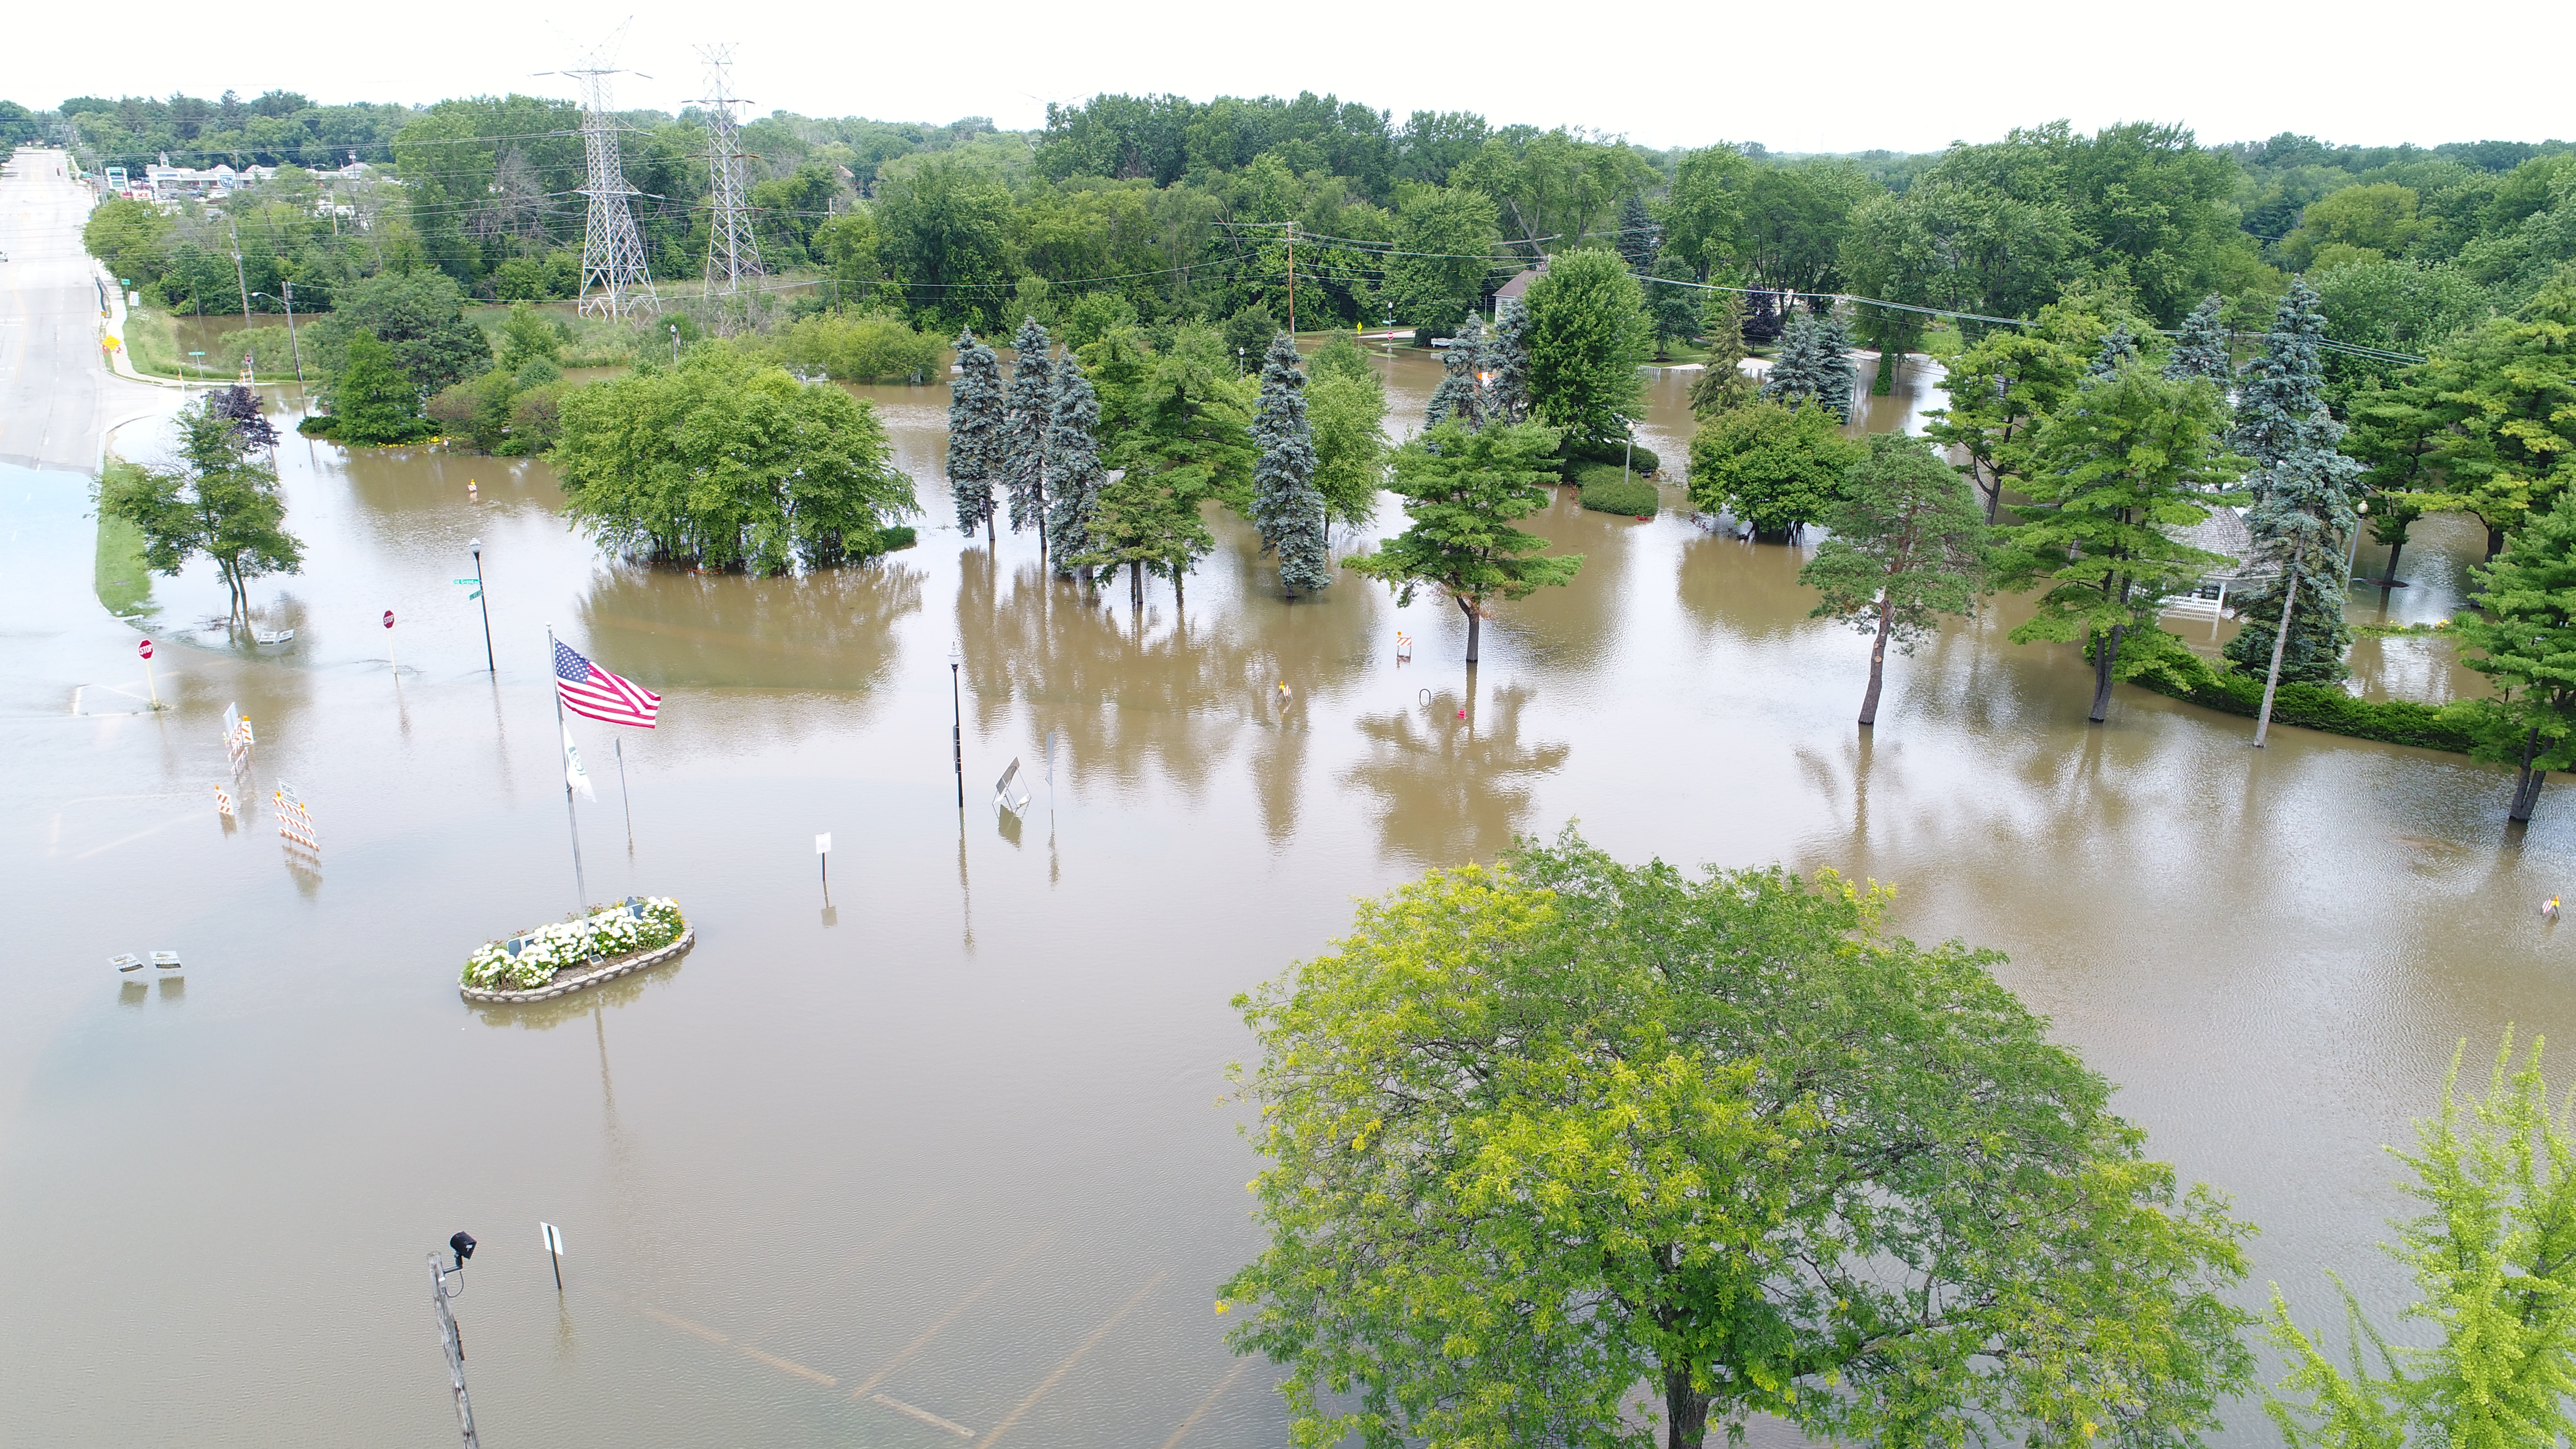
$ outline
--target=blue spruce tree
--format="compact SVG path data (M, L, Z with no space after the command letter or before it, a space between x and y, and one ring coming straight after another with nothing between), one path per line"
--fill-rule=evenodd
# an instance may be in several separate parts
M2186 316L2176 338L2176 344L2163 372L2166 378L2205 377L2225 391L2232 379L2233 369L2228 334L2221 320L2221 299L2213 294Z
M953 384L949 421L947 464L959 528L969 536L981 526L992 539L994 519L993 481L998 470L1004 422L1004 397L996 354L969 331L962 332L957 343L959 375Z
M1486 375L1486 404L1489 415L1507 425L1531 420L1529 336L1531 321L1527 308L1519 299L1506 299L1501 303L1495 325L1484 341L1481 369Z
M2114 326L2105 336L2094 360L2088 369L2086 381L2096 380L2113 375L2121 366L2137 360L2141 355L2135 335L2124 321Z
M2225 654L2247 672L2268 674L2285 605L2290 615L2290 632L2280 651L2282 681L2339 684L2347 672L2343 660L2352 636L2344 621L2345 553L2363 490L2363 465L2338 451L2344 429L2325 411L2321 357L2324 326L2317 294L2300 278L2283 298L2262 350L2244 371L2231 446L2255 463L2246 480L2254 498L2246 519L2254 540L2254 562L2276 570L2271 579L2242 595L2243 631L2225 647Z
M1096 393L1077 361L1069 355L1054 366L1055 385L1048 440L1049 517L1047 535L1050 560L1058 574L1071 575L1078 572L1070 560L1093 549L1093 525L1105 474L1100 462L1098 441L1099 409Z
M1313 482L1316 463L1303 389L1306 381L1292 337L1278 333L1264 359L1260 399L1252 430L1260 455L1255 467L1252 519L1265 549L1277 551L1281 582L1289 597L1320 592L1330 579L1323 495Z
M1047 492L1048 438L1055 398L1049 354L1050 340L1045 328L1031 318L1024 320L1014 340L1015 358L1004 428L1004 456L1001 480L1008 496L1009 518L1015 533L1034 526L1040 533L1042 554L1045 550Z
M1454 417L1471 431L1481 429L1488 417L1488 398L1477 376L1484 361L1484 331L1479 320L1471 316L1465 321L1443 359L1444 376L1428 402L1424 427L1425 433Z
M1793 408L1810 399L1839 421L1848 421L1855 378L1848 356L1848 334L1839 319L1802 313L1789 321L1781 348L1759 388L1760 396Z

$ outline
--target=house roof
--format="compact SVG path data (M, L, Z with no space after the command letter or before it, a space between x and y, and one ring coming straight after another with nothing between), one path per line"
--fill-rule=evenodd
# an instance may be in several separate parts
M1536 266L1516 274L1505 282L1495 294L1498 299L1518 299L1524 296L1532 282L1546 271L1546 261L1543 257Z

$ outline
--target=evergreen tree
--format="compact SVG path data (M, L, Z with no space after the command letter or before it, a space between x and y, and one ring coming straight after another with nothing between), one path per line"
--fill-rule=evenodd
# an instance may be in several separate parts
M1314 483L1316 459L1304 396L1305 377L1292 337L1280 332L1266 352L1252 434L1259 449L1251 516L1264 551L1278 553L1282 585L1289 595L1318 592L1329 579L1324 532L1324 502Z
M2167 378L2203 377L2225 390L2231 383L2234 371L2228 334L2221 320L2221 299L2214 293L2185 317L2163 372Z
M1617 250L1632 274L1642 276L1648 273L1658 250L1658 229L1654 224L1642 193L1632 192L1623 201L1619 212Z
M1410 603L1416 586L1427 584L1443 591L1464 612L1468 625L1466 662L1477 663L1482 619L1492 599L1517 600L1541 587L1568 583L1582 564L1582 555L1533 556L1548 542L1510 524L1547 506L1558 439L1555 430L1538 424L1496 426L1472 432L1454 418L1408 442L1396 455L1393 490L1405 498L1410 525L1403 535L1382 541L1378 551L1344 560L1345 567L1396 587L1400 606Z
M2116 373L2121 367L2139 359L2140 351L2136 338L2126 322L2120 322L2106 334L2086 375L2088 381L2101 379Z
M959 528L970 537L979 526L993 539L995 504L992 486L998 471L1004 426L1004 397L996 354L969 330L961 333L957 345L958 376L953 384L949 419L947 465Z
M2344 656L2353 638L2344 620L2346 545L2357 522L2364 466L2338 451L2344 428L2325 412L2320 355L2324 326L2316 295L2301 279L2284 296L2262 351L2247 368L2230 441L2255 464L2247 479L2254 499L2246 519L2255 545L2249 563L2269 566L2274 575L2240 595L2244 626L2224 651L2242 670L2269 674L2276 638L2286 609L2291 632L2280 650L2280 680L2331 685L2345 677Z
M1669 251L1655 262L1651 282L1647 285L1648 309L1655 336L1657 358L1668 357L1667 343L1688 337L1698 322L1700 309L1697 293L1688 284L1696 279L1688 263Z
M2551 510L2558 494L2576 483L2576 264L2567 264L2514 316L2491 318L2433 348L2428 362L2409 370L2398 392L2429 414L2438 441L2433 456L2444 486L2428 506L2470 512L2485 524L2490 559L2524 518Z
M1432 394L1426 409L1424 432L1428 432L1446 421L1454 419L1471 432L1482 427L1488 418L1490 370L1485 367L1484 331L1479 320L1471 316L1465 321L1443 359L1444 377ZM1487 378L1480 380L1479 372L1487 372Z
M1744 297L1737 292L1710 292L1702 310L1701 327L1707 350L1705 368L1690 389L1689 403L1694 416L1704 422L1719 413L1739 407L1753 398L1757 383L1741 369L1747 354L1743 339Z
M1869 678L1859 717L1861 726L1874 726L1889 644L1906 654L1937 628L1941 616L1970 614L1983 579L1990 532L1964 478L1932 453L1926 439L1879 433L1868 440L1868 455L1845 472L1840 503L1828 514L1832 533L1798 577L1823 596L1811 616L1840 618L1874 639Z
M2180 543L2166 530L2201 522L2223 497L2210 491L2234 477L2240 462L2223 450L2224 407L2212 386L2199 380L2168 381L2136 365L2080 389L2041 425L2029 473L2021 480L2034 502L2016 510L2025 521L2011 532L1994 569L1999 587L2044 589L2032 617L2012 632L2014 643L2083 641L2097 672L2090 721L2105 720L2113 683L2154 656L2151 650L2122 651L2122 638L2132 630L2152 629L2162 600L2190 585L2222 557Z
M2562 493L2550 511L2529 518L2494 560L2472 572L2483 592L2480 612L2460 615L2453 627L2467 667L2487 676L2497 688L2495 698L2478 702L2490 722L2480 757L2516 763L2519 773L2508 818L2528 822L2548 770L2576 766L2576 492Z
M1055 398L1047 330L1032 317L1023 321L1014 340L1015 358L1003 431L1004 464L1001 479L1007 492L1009 516L1015 533L1033 527L1040 531L1043 552L1047 501L1048 438Z
M1049 517L1047 537L1051 563L1059 574L1072 575L1076 567L1073 561L1092 550L1092 529L1104 480L1098 440L1100 413L1097 397L1079 362L1067 355L1054 367L1055 389L1048 439Z
M1529 310L1519 298L1501 301L1495 324L1482 340L1479 370L1483 373L1488 415L1508 425L1532 420L1530 339L1532 322Z
M1795 317L1789 322L1781 349L1759 387L1760 396L1794 409L1801 401L1813 401L1838 422L1848 421L1854 384L1853 370L1847 355L1848 338L1839 320L1808 314Z

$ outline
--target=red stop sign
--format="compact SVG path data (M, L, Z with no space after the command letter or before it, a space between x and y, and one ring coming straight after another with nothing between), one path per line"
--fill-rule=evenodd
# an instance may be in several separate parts
M148 638L144 638L139 642L138 649L141 658L148 660L153 657L154 647L152 641Z
M395 616L392 610L387 610L383 616L383 626L389 630L395 626Z

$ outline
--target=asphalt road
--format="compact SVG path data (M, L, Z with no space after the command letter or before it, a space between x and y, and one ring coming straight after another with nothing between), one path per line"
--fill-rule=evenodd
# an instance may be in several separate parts
M115 377L104 365L98 345L97 268L81 249L80 232L93 194L64 176L59 150L20 149L0 173L0 299L0 462L88 471L96 466L101 436L110 426L134 416L166 410L173 400L161 389Z

